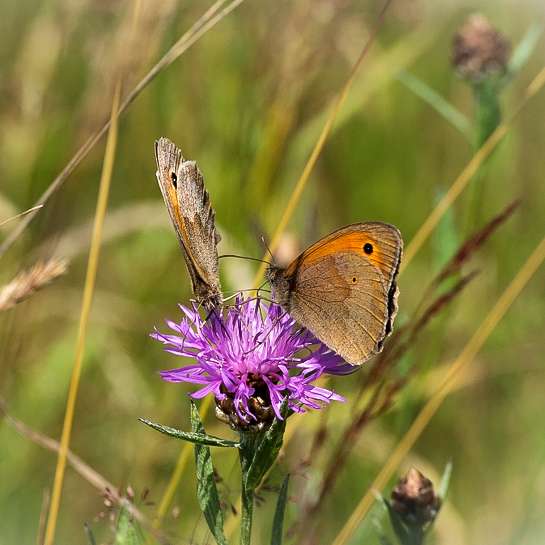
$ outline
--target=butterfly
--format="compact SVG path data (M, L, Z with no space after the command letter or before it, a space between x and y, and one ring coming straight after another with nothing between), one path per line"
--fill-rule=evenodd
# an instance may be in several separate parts
M284 268L272 265L267 268L267 278L272 289L273 299L298 322L309 330L322 342L352 365L360 365L382 350L385 340L391 332L397 309L398 290L396 280L402 255L403 243L400 232L395 226L380 222L367 222L349 225L333 232L311 246Z

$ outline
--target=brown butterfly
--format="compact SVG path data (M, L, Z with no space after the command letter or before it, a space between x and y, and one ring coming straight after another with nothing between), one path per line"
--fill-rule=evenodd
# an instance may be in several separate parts
M369 222L350 225L333 232L311 246L294 260L287 268L272 266L268 268L267 277L272 289L273 297L291 316L352 365L360 365L382 350L385 339L391 332L397 309L398 289L396 283L402 253L403 243L399 230L394 226L379 222Z
M177 234L191 279L193 292L197 301L209 310L221 305L222 297L218 266L217 244L220 239L215 227L215 214L204 186L203 176L195 162L184 159L179 148L164 136L155 142L155 153L157 168L156 176L173 225Z

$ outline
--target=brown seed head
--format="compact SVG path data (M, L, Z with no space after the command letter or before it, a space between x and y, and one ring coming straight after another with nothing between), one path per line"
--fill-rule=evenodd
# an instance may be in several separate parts
M505 73L510 55L510 44L506 37L494 28L488 20L482 14L472 14L453 37L452 60L454 66L461 76L471 81L479 81L490 74L495 73Z
M67 269L67 261L55 258L51 258L45 261L36 263L32 268L21 272L8 284L0 288L0 311L9 309L28 298L54 280L65 273Z
M405 477L401 478L391 494L391 506L393 510L397 512L408 525L423 525L434 520L440 507L440 500L435 494L432 482L416 469L412 467Z

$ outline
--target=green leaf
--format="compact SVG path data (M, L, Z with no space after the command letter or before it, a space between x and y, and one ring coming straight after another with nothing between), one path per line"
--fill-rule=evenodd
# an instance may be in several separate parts
M518 43L511 56L508 68L508 73L511 77L520 71L526 63L534 50L543 32L543 25L535 22L527 31L522 40Z
M246 463L242 466L247 468L243 477L246 488L253 491L259 484L264 476L276 459L282 445L286 422L287 410L281 410L284 416L283 420L276 418L267 431L256 434L250 448L247 448L245 453Z
M145 540L140 527L126 508L122 507L120 510L115 535L115 545L144 545Z
M210 448L199 442L195 442L195 453L197 476L197 496L200 507L204 515L210 530L216 542L220 545L227 545L227 541L224 535L223 530L224 519L220 504L218 491L216 485L213 466L211 457ZM200 418L198 410L193 401L191 404L191 422L193 434L206 437L204 428Z
M471 139L471 126L467 117L433 89L425 82L409 72L402 70L397 74L397 79L416 95L430 106L441 116L460 132L469 140Z
M436 270L441 270L452 257L459 247L460 243L460 238L453 208L451 207L446 211L437 228L433 234L432 241L434 252L434 266ZM439 189L434 200L435 206L444 197L445 192Z
M387 508L391 524L394 531L400 543L404 545L408 543L410 538L409 534L405 525L397 512L393 510L390 503L387 499L383 497L383 501Z
M448 492L452 470L453 466L452 461L449 461L445 467L439 486L437 490L437 496L441 499L441 503L444 502Z
M154 429L164 434L193 443L204 445L220 447L240 448L240 444L239 442L222 439L214 436L206 435L203 429L203 433L185 432L168 426L164 426L143 418L139 418L140 421Z
M288 495L289 473L285 478L279 493L275 512L273 522L271 538L271 545L281 545L282 543L284 518Z
M370 517L370 521L378 538L381 545L394 545L393 543L384 531L382 518L375 516ZM379 496L382 501L378 503L382 508L381 515L388 513L388 509L384 499L380 494ZM364 542L370 542L368 540ZM363 541L360 542L364 543Z
M367 515L361 522L355 531L348 543L350 545L375 545L377 536L379 537L387 532L385 528L389 529L391 525L389 522L388 508L381 494L375 491L374 494L376 500L371 507Z

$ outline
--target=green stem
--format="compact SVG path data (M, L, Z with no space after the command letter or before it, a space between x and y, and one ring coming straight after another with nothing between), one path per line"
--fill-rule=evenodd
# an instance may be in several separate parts
M240 539L240 545L251 545L251 536L254 500L254 491L246 489L243 483L241 495L241 505L242 511L241 516Z
M499 100L499 85L494 76L490 76L489 78L473 86L473 90L475 107L475 135L474 146L475 152L479 149L494 131L501 122L501 112ZM469 201L469 224L468 229L471 230L479 221L484 200L484 180L488 161L484 161L472 181L471 195Z
M492 78L475 85L474 86L474 99L476 107L475 117L476 125L475 148L479 149L497 127L501 121L501 112L499 100L499 91L497 82Z
M409 536L409 541L408 545L423 545L424 543L424 533L422 527L415 527L410 531Z
M254 488L247 487L247 474L253 458L257 437L257 435L251 432L244 432L240 431L240 446L239 453L242 477L241 496L241 510L240 545L251 545L251 535L253 514L254 498Z

